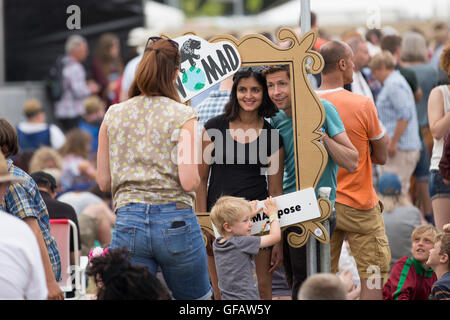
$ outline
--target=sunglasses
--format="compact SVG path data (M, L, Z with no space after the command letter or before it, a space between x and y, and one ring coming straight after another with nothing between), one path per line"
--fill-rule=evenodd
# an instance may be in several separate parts
M233 76L233 81L235 81L236 77L242 75L242 73L253 72L251 73L258 74L262 74L262 71L269 67L267 66L264 65L260 66L249 66L241 67Z
M243 67L238 71L244 72L248 72L248 71L256 73L260 73L265 69L268 67L264 65L261 66L251 66Z
M166 40L170 42L178 51L179 49L179 44L175 41L173 40L154 36L156 37L149 37L146 44L145 50L146 50L150 49L148 48L149 44L151 44L157 41L162 40Z

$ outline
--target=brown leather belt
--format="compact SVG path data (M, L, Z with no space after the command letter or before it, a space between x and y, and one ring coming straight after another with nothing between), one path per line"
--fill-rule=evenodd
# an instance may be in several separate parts
M185 203L178 201L176 203L176 209L186 209L191 208L191 206Z

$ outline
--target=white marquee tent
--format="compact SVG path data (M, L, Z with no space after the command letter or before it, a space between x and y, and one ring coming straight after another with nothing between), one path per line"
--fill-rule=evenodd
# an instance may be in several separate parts
M351 25L371 28L393 23L405 21L418 21L435 20L450 21L450 0L444 0L343 0L311 0L310 3L311 10L317 13L319 25L324 26ZM237 29L256 27L260 27L275 28L279 26L298 26L300 14L300 0L292 0L276 7L272 8L253 16L233 16L229 17L201 18L209 22L218 27L228 29L232 28Z
M323 26L332 25L362 25L378 23L383 24L409 20L425 20L433 18L448 21L450 20L450 4L448 0L382 0L311 0L310 3L311 10L318 14L319 24ZM267 25L269 24L273 26L286 25L298 25L300 13L300 0L293 0L276 7L265 11L256 16L259 25Z

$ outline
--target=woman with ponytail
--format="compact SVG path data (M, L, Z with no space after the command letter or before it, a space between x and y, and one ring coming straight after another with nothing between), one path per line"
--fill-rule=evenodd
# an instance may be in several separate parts
M99 132L98 165L98 182L102 191L111 191L113 196L113 205L117 218L111 244L112 249L125 246L130 253L130 262L135 265L146 265L154 275L159 265L165 280L175 299L208 299L211 295L204 243L201 230L192 207L195 197L195 191L200 181L196 160L197 148L197 115L193 109L181 103L177 91L175 82L178 76L181 58L176 42L158 37L150 37L129 92L130 99L110 107L105 116Z

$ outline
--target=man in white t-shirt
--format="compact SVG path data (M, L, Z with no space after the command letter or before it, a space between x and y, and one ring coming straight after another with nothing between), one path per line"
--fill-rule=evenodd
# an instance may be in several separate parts
M48 293L44 268L37 240L29 226L18 218L0 210L0 300L42 300L47 299ZM20 179L9 174L6 161L2 153L0 151L0 202L2 202L10 183L19 181Z
M15 217L0 210L0 300L43 300L47 299L47 290L46 281L43 264L40 255L40 253L36 238L26 223Z
M353 59L354 66L353 73L353 81L351 84L351 92L358 94L363 95L370 98L374 102L374 98L371 90L361 71L365 67L367 67L371 57L366 43L362 38L358 37L352 37L346 42L351 48L354 54Z
M143 52L128 62L124 69L122 82L121 85L120 101L124 101L128 99L128 91L134 79L137 68L143 56Z

